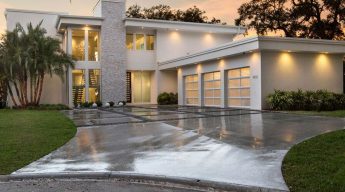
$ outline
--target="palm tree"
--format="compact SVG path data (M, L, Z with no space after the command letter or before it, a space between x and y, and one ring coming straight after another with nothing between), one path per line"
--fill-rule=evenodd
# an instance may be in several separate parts
M44 79L48 74L51 78L54 74L57 75L63 80L67 69L74 66L74 62L71 57L68 55L61 49L59 40L46 36L46 30L41 27L42 22L35 27L30 23L28 25L26 31L19 23L13 31L9 31L2 37L2 41L0 45L0 65L9 93L14 105L24 107L32 105L39 105L43 89Z

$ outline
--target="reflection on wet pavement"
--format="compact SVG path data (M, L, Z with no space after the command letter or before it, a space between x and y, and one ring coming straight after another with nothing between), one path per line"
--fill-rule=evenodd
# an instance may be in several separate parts
M98 120L93 122L94 126L85 126L78 129L77 136L66 145L47 156L16 172L13 174L64 172L104 172L113 171L181 177L199 179L286 190L287 188L281 174L281 162L288 149L293 145L305 139L319 134L344 128L344 119L317 117L272 113L261 113L256 111L232 109L198 108L180 107L160 108L153 106L149 108L134 107L118 108L110 110L78 111L69 111L64 113L76 122L81 121L87 122L93 120ZM136 121L136 123L110 125L116 119L123 119ZM176 119L171 121L161 121L165 119ZM150 122L150 120L161 120L158 122ZM98 125L104 123L109 123L109 125Z

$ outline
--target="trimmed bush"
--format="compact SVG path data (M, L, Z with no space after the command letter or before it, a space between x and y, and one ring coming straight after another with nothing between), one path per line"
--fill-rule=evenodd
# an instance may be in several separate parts
M159 95L157 99L157 103L160 105L177 105L178 103L178 94L172 93L168 93L164 92Z
M345 110L345 94L338 94L330 92L326 90L310 91L304 91L300 90L296 91L287 91L275 90L275 92L267 97L267 101L269 105L271 110L285 110L294 111L298 110L315 111L324 111Z
M112 101L109 102L110 107L114 107L115 103Z
M69 110L71 109L67 106L62 104L41 104L38 106L29 106L24 109L31 110Z

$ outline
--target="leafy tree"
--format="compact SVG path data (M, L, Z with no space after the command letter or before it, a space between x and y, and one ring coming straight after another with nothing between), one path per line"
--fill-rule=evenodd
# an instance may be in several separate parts
M52 77L54 74L60 76L62 81L68 67L74 67L74 60L61 49L59 40L46 36L46 30L41 27L42 22L34 27L31 23L28 25L26 30L18 23L13 31L7 31L5 35L2 36L2 41L0 44L0 66L4 80L13 103L16 106L26 107L32 105L39 105L42 93L44 81L44 78L48 75Z
M126 16L130 18L152 19L161 20L180 21L187 22L204 23L217 24L221 24L225 25L227 23L221 23L223 22L219 19L213 18L209 21L208 18L205 14L206 14L206 12L195 6L186 10L182 10L178 9L177 10L173 9L169 6L160 4L160 5L153 6L150 8L142 8L142 7L138 5L134 5L130 7L129 8L126 13Z
M276 32L283 32L286 37L294 37L320 39L344 39L344 32L342 27L345 23L345 0L251 0L251 1L242 5L238 10L239 18L235 20L236 25L241 25L249 27L251 29L255 29L259 35L264 35L271 31Z
M150 8L144 8L143 11L143 15L146 17L144 18L151 19L168 20L174 20L175 18L174 12L171 7L167 5L164 5L160 4L162 5L153 6Z

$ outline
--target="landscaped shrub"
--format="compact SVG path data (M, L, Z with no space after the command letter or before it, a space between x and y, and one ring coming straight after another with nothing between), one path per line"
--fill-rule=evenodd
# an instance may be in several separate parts
M327 90L309 91L304 91L300 90L296 91L287 91L275 90L274 93L269 95L267 99L270 109L275 110L305 110L326 111L341 110L345 109L345 94L338 94L326 91Z
M97 101L97 103L96 101L97 107L102 107L103 103L101 101Z
M115 103L112 101L109 102L110 107L114 107Z
M92 107L93 103L85 102L81 104L81 107L85 108L89 108Z
M168 93L164 92L159 95L157 99L157 103L160 105L177 105L178 103L178 94L172 93Z
M30 110L69 110L71 109L67 106L62 104L41 104L38 106L29 106L25 109Z

